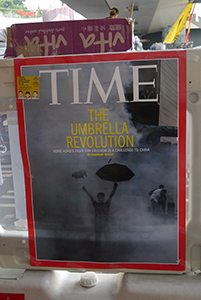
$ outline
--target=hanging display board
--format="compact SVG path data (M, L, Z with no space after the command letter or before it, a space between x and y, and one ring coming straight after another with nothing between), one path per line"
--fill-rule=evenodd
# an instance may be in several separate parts
M24 57L43 56L49 56L73 54L88 53L118 52L122 51L126 51L132 48L132 31L129 22L125 19L96 19L92 20L62 21L22 24L13 24L10 29L10 34L8 46L4 57L16 57L22 54Z
M169 51L167 52L107 54L57 57L14 59L17 103L21 150L24 167L31 264L35 266L94 269L139 270L185 271L185 169L186 159L185 154L186 140L186 51ZM38 98L18 97L23 85L34 92L33 82L39 83Z

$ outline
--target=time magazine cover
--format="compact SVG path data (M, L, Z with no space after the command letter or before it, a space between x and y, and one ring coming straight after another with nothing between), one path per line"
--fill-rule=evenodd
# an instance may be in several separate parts
M31 261L31 265L99 269L140 269L181 271L185 269L185 155L186 71L185 51L181 52L168 51L156 53L130 53L55 57L16 59L15 64L16 89L21 150L24 166Z

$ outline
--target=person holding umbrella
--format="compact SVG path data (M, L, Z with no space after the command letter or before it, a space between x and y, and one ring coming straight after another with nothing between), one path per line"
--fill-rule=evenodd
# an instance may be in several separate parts
M105 194L101 192L100 191L97 195L97 202L94 198L88 191L84 185L82 188L87 195L90 199L95 211L95 249L97 256L99 252L101 247L101 240L102 234L107 242L109 239L109 211L111 203L111 201L115 193L118 186L119 185L115 182L112 190L107 200L105 200Z

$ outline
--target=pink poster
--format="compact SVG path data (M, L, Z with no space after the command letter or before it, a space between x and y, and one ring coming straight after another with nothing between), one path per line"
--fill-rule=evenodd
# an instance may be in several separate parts
M25 24L15 24L11 26L11 39L10 44L6 51L5 57L16 57L22 54L24 57L41 56L63 55L70 54L95 53L113 52L128 51L132 46L132 38L131 27L126 19L119 19L115 20L107 19L98 19L94 20L70 21L61 21Z

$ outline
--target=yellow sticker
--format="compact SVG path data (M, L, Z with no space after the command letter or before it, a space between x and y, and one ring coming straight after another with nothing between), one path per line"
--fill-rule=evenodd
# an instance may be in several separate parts
M39 76L18 76L17 79L17 87L18 99L31 99L35 100L39 99Z

